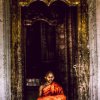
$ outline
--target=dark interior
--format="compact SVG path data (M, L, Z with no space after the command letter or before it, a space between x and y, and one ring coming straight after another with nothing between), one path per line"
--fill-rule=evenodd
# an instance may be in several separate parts
M69 83L68 83L67 79L70 78L70 74L69 75L66 71L66 69L68 69L66 66L69 66L69 70L70 70L70 57L66 58L66 59L64 58L65 52L63 54L59 53L59 47L58 49L59 43L59 38L57 41L57 37L59 34L59 29L57 28L59 25L63 25L68 24L69 7L63 3L64 2L59 1L52 3L49 7L42 2L38 1L37 1L33 3L26 7L22 7L22 22L25 35L25 70L24 75L25 73L24 88L24 99L27 100L36 100L36 99L38 96L38 91L40 84L44 81L43 78L45 73L50 70L54 72L55 76L55 81L56 81L60 84L61 84L64 89L65 94L68 95L68 87L67 89ZM68 31L68 29L69 28L65 27L62 29ZM70 56L70 54L68 50L67 51L67 55ZM64 64L66 64L65 62L67 58L67 65ZM69 92L71 92L70 89ZM65 19L66 16L66 21ZM69 49L68 47L67 49ZM68 72L70 73L70 71ZM28 84L29 82L29 86Z

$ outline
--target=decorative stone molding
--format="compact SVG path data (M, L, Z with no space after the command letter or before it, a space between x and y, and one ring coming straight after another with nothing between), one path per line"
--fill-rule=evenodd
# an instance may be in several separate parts
M61 0L61 1L70 6L75 6L80 4L80 0ZM38 1L36 0L20 0L19 3L20 6L28 6L32 3ZM47 5L48 6L49 6L53 3L57 1L58 0L39 0L41 1Z

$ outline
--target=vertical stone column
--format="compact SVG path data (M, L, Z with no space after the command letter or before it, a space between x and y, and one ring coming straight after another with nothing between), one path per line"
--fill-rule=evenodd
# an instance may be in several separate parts
M12 1L11 8L11 100L22 100L23 96L22 98L23 90L22 91L23 87L23 72L24 74L23 70L22 61L23 63L22 57L23 53L22 51L22 47L25 45L22 45L22 41L20 40L24 37L20 37L22 36L21 33L21 10L18 4L18 0L10 0Z
M5 1L7 0L2 0L3 2L3 40L4 44L3 42L4 47L3 45L4 49L4 52L3 50L4 54L4 60L3 58L4 62L3 60L4 64L4 68L5 80L5 93L6 97L5 95L6 99L7 100L11 100L11 55L10 57L11 53L11 51L10 47L11 49L10 44L10 27L11 29L10 24L10 0Z
M97 32L97 50L98 64L98 79L97 77L98 81L98 88L97 86L98 94L98 100L100 100L100 0L96 0L96 18ZM97 100L97 99L96 98L96 100Z
M9 14L10 16L9 9L10 4L9 6L9 0L5 2L5 0L0 0L0 100L11 100L11 93L10 89L11 91L10 83L11 85L10 79L11 81L10 74L10 21L9 18L10 18Z
M98 75L97 77L98 69L99 64L98 66L97 51L97 38L98 36L97 35L99 35L100 36L100 33L98 34L97 34L96 27L96 0L88 0L88 12L89 22L88 20L89 24L88 22L89 26L89 43L90 57L90 76L89 89L89 93L90 97L89 100L95 100L100 100L100 98L98 99L98 89L100 90L100 87L98 88L98 84L97 86L98 80L97 82L98 78L97 79ZM98 46L100 50L100 45L98 45ZM99 25L98 23L98 27L99 29ZM98 9L99 11L100 6ZM98 40L99 41L100 38ZM100 52L99 53L100 55Z
M4 52L2 51L4 51L3 44L3 4L2 0L0 0L0 100L6 100L5 97L5 81L4 68L3 60L4 56Z

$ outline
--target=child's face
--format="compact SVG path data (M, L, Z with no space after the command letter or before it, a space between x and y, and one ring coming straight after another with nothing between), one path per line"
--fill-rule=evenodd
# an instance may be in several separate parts
M49 73L45 78L48 83L52 83L54 79L54 77L53 73Z

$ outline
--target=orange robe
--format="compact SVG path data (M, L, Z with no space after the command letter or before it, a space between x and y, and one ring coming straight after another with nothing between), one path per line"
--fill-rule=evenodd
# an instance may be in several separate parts
M53 83L49 85L44 88L43 88L42 92L42 96L37 99L38 100L66 100L66 96L64 94L62 87L57 84L58 83L53 82Z

